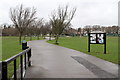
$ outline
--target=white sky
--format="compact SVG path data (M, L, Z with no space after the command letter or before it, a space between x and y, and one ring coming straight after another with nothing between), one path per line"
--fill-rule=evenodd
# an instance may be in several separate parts
M69 4L69 7L76 7L77 9L75 16L71 23L72 23L72 24L74 28L83 27L86 25L98 25L96 24L104 26L118 25L118 1L120 0L0 0L0 24L6 23L10 24L12 23L9 17L9 12L10 8L13 8L21 4L23 4L25 8L26 7L33 7L33 5L36 9L37 7L37 16L40 18L46 18L44 19L49 20L49 16L50 16L53 10L57 9L59 5L64 6L67 4Z

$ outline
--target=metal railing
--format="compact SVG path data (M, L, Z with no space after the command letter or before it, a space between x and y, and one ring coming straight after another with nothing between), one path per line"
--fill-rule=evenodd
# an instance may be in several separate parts
M2 61L2 79L0 80L8 80L8 69L7 69L9 62L10 64L13 60L14 62L14 66L13 64L14 68L14 80L17 80L17 66L16 68L17 60L16 62L17 58L21 57L20 58L20 79L23 80L23 69L26 70L28 66L29 68L31 65L31 59L30 61L31 55L31 48L29 48L27 49L12 57L4 61ZM23 56L24 54L24 58L23 60ZM22 64L24 63L24 65ZM24 59L24 62L23 61Z

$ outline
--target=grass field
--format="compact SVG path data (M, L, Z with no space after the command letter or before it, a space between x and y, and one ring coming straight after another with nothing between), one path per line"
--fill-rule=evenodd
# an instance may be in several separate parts
M5 60L11 57L16 54L17 54L22 51L22 45L19 45L19 37L2 37L2 60ZM33 37L32 41L33 40L37 40L37 37ZM26 37L26 41L29 41L29 37ZM44 38L39 38L42 39ZM23 41L23 38L22 39Z
M3 61L21 52L22 50L22 45L19 45L19 37L2 37L2 61ZM8 77L10 78L12 76L14 68L13 66L13 62L9 64L8 65ZM20 63L20 59L18 57L17 62L17 69ZM33 40L37 40L37 37L33 37L32 41ZM26 37L26 41L29 41L29 37ZM42 39L44 38L39 38ZM23 41L23 38L22 39Z
M91 52L89 53L87 52L88 48L87 37L81 37L83 38L77 37L71 37L65 38L67 37L61 37L59 40L59 45L62 46L77 50L91 55L96 56L103 59L113 62L118 64L118 38L116 37L107 37L107 54L102 53L104 52L103 49L103 45L91 45ZM22 51L21 48L23 46L19 45L18 37L2 37L2 59L3 61L13 56L14 55L15 55ZM8 77L10 78L13 73L13 63L12 63L7 66L9 66L8 69L8 75L9 73ZM19 57L17 60L17 69L20 63ZM53 44L54 44L55 41L53 40L51 41L46 41ZM27 37L26 40L29 41L29 37ZM35 40L38 38L34 37L33 40ZM39 38L42 39L44 38ZM23 41L23 38L22 39Z
M61 46L69 48L83 52L94 56L98 57L111 62L118 64L118 37L107 37L106 46L107 44L107 54L104 54L104 45L98 44L91 44L91 51L89 54L88 50L88 38L86 37L81 37L83 38L77 37L60 37L58 43L59 41L59 46ZM46 42L54 44L55 42L55 40L51 40L53 41L48 41Z

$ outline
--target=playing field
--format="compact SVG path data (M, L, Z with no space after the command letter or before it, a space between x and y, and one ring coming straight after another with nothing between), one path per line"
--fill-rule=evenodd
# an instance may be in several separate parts
M118 37L107 37L106 46L107 44L107 52L108 53L104 54L104 45L98 44L91 44L91 51L89 54L88 50L88 38L86 37L80 37L82 38L78 37L60 37L58 43L59 41L59 46L61 46L69 48L83 52L94 56L98 57L111 62L118 64ZM51 43L54 44L55 42L55 40L51 40L53 41L48 41L46 42Z
M2 60L5 60L11 57L16 54L17 54L22 51L22 45L19 45L19 37L2 37ZM37 40L37 37L33 37L32 41L33 40ZM26 37L26 41L29 41L29 37ZM39 38L42 39L44 38ZM23 38L22 39L23 41Z

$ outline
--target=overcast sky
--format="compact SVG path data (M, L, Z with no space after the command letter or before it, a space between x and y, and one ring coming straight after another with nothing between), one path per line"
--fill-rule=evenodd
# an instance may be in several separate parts
M36 9L37 7L37 16L40 18L45 18L45 20L49 20L49 16L50 16L53 10L57 9L59 5L64 6L67 4L71 7L76 7L77 9L75 16L71 23L72 23L72 24L74 28L83 27L86 25L100 25L105 26L118 25L118 1L120 0L0 0L0 24L6 23L10 24L12 23L9 17L9 12L10 8L13 8L21 4L23 4L25 8L26 7L33 7L33 5Z

